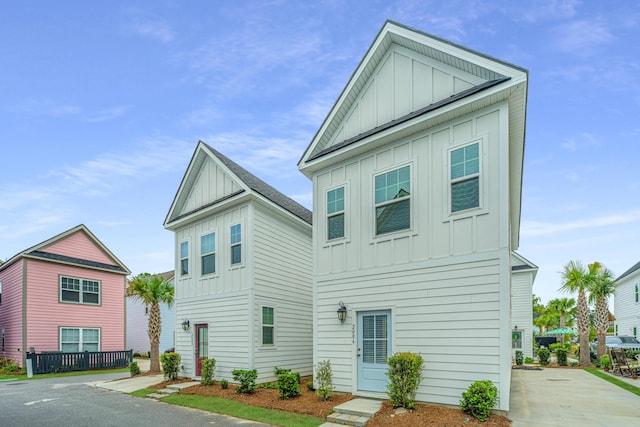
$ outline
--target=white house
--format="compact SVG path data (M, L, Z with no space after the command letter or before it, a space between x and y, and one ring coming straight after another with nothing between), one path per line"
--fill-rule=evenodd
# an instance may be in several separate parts
M176 268L175 289L176 323L176 351L182 355L183 374L192 377L201 376L201 360L210 356L216 359L216 378L231 379L231 371L235 369L258 369L258 382L275 380L273 367L290 368L304 376L312 374L312 345L311 212L264 182L203 142L199 142L168 213L164 226L175 233Z
M615 321L614 326L615 335L629 335L638 338L638 332L640 328L640 261L615 279L615 287L614 310Z
M499 410L508 410L512 359L511 322L512 251L518 248L528 75L527 70L388 20L382 28L299 161L299 169L313 181L314 202L313 285L314 361L331 360L337 390L364 396L386 397L386 357L396 352L408 351L422 354L425 361L424 377L417 395L417 400L458 406L462 394L474 380L490 379L499 388ZM347 319L342 323L335 312L344 305Z
M512 264L511 291L511 300L512 356L515 360L515 352L519 350L523 352L524 357L533 357L533 318L532 287L538 270L537 266L517 253L512 251L511 264Z
M131 298L126 298L126 349L131 349L136 353L148 353L150 350L150 340L148 334L149 308L142 301ZM159 347L161 353L175 346L175 306L168 307L166 304L160 304L161 316L161 333ZM159 273L167 280L175 284L173 271Z

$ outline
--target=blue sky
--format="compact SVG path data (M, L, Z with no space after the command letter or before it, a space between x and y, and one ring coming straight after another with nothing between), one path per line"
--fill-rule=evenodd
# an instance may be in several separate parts
M0 259L6 259L27 248L83 222L135 273L173 270L173 235L161 226L198 140L203 140L294 199L311 208L311 183L296 168L296 163L387 18L522 66L530 71L520 253L540 267L534 290L545 302L558 295L560 269L568 260L600 261L619 275L640 260L640 181L637 168L640 148L640 5L634 2L522 1L252 1L195 1L185 2L160 1L92 2L13 2L4 4L0 21L0 94L0 189Z

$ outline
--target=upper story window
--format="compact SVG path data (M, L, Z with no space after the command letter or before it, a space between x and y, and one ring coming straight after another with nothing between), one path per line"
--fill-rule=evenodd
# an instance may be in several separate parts
M0 280L0 305L2 302L2 283Z
M83 279L65 276L60 276L60 301L74 303L98 305L100 304L100 282L93 280Z
M262 306L262 345L274 345L274 329L275 325L274 318L274 307Z
M180 272L181 276L187 276L189 273L189 241L185 241L180 243Z
M639 301L639 286L637 282L635 285L635 302L638 303Z
M375 176L375 234L378 235L403 230L410 229L411 225L411 167L408 165L403 167L384 173Z
M327 199L327 240L341 238L345 236L345 187L343 186L327 191L326 195Z
M201 236L201 269L202 275L211 274L216 272L216 244L215 240L216 236L213 232Z
M231 260L231 265L236 265L242 263L242 235L241 224L237 224L230 227L230 238Z
M100 347L100 328L60 328L60 351L65 352L99 351Z
M450 209L451 213L457 212L480 207L480 143L476 142L450 151Z

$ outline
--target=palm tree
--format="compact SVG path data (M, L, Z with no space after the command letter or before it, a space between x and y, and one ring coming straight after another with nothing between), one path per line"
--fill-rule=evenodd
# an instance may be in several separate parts
M606 332L609 326L609 316L608 301L615 291L615 284L613 280L613 274L610 270L600 266L594 277L594 281L590 290L589 302L595 304L594 324L597 335L597 358L599 359L606 352Z
M571 298L558 298L550 301L548 305L548 309L556 313L559 317L559 328L564 328L568 326L572 323L572 319L576 314L576 303L575 299ZM561 342L564 347L564 342L565 336L561 334Z
M589 344L589 335L590 327L588 303L586 294L590 287L594 276L594 264L589 264L589 268L586 270L580 261L571 261L565 265L561 274L564 283L560 289L562 292L578 293L577 304L577 324L580 340L580 366L591 366Z
M160 303L166 303L170 308L174 300L174 288L171 282L167 281L160 275L152 275L148 273L141 273L129 281L129 285L127 291L127 296L135 300L141 301L150 308L149 313L148 334L150 341L151 352L150 353L150 372L160 372L159 353L159 345L161 330L161 326Z

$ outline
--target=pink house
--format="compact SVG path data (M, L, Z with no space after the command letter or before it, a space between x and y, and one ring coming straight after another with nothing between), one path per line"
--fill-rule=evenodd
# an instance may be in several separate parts
M131 271L83 225L79 225L20 253L0 265L0 357L12 358L17 365L24 366L27 351L113 351L125 349L125 297L126 277Z

